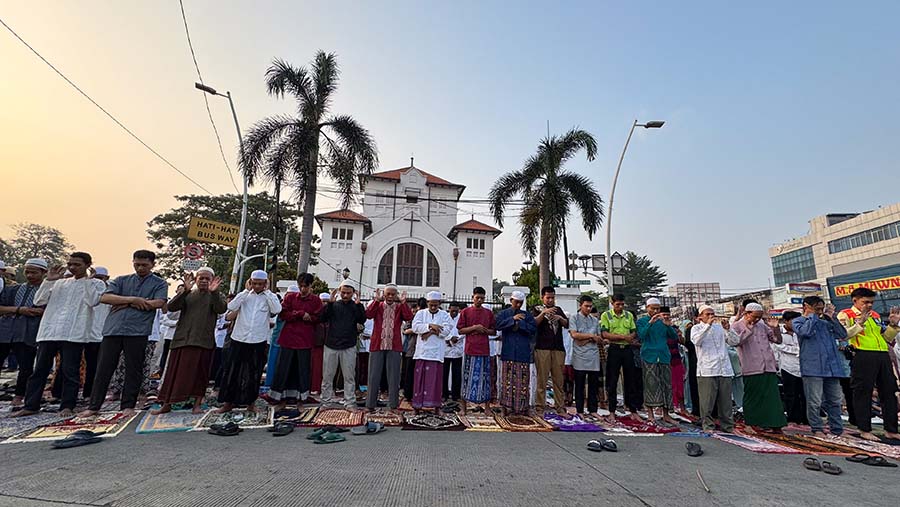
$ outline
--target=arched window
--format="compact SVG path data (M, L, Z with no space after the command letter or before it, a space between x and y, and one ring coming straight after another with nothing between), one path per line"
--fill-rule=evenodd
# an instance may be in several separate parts
M426 281L425 285L429 287L436 287L440 285L440 268L437 260L433 253L429 250L427 254Z
M387 284L392 283L394 249L392 248L386 252L381 259L378 268L377 284Z
M397 246L397 269L396 282L398 285L417 286L421 286L423 281L424 253L424 246L413 243L402 243Z

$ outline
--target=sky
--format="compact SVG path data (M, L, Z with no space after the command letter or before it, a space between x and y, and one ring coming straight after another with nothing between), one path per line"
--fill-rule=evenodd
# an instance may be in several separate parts
M594 134L600 147L596 160L574 159L565 168L589 177L605 201L631 121L665 120L664 129L635 131L618 183L612 226L612 249L647 255L668 273L669 282L720 282L726 294L770 285L768 246L807 233L810 218L831 212L861 211L896 202L896 191L882 185L897 171L900 148L892 123L900 114L900 33L896 29L900 3L887 1L852 5L842 2L578 2L219 2L186 0L184 5L199 66L207 84L232 93L243 129L268 115L293 112L295 103L266 95L263 73L275 57L305 66L319 49L336 53L343 74L332 112L354 115L376 138L382 170L406 167L412 154L419 168L468 187L463 197L484 197L498 176L521 167L548 130L557 135L577 126ZM56 227L114 273L127 272L132 250L147 247L146 222L175 205L173 195L201 192L115 125L0 26L0 182L0 238L10 235L9 225L29 221ZM213 193L233 191L200 95L178 2L0 2L0 18L79 86L172 163ZM494 276L506 280L524 259L515 220L509 220L495 245ZM233 168L238 144L226 99L210 98L210 106ZM580 254L605 252L605 230L589 240L575 215L568 235L570 249ZM462 205L491 225L486 206ZM318 212L338 208L336 201L318 198Z

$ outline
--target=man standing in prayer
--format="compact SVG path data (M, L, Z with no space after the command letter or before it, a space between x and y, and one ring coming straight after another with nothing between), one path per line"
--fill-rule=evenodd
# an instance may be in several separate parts
M373 332L370 340L366 407L371 412L377 408L379 388L383 372L386 372L388 387L388 406L393 413L399 409L399 394L401 379L401 364L403 348L401 327L404 321L411 322L414 316L406 300L406 293L398 295L398 289L394 284L388 284L383 291L379 289L365 311L365 317L373 320Z
M334 402L334 379L338 366L340 366L344 382L344 405L347 410L356 411L355 375L358 337L359 333L358 326L364 325L366 320L365 309L358 301L358 295L350 281L344 281L340 287L340 299L336 300L335 293L332 294L332 302L327 303L319 320L329 324L323 355L323 376L321 394L323 404Z
M286 294L283 301L280 317L285 323L277 340L279 351L274 372L267 373L274 376L268 396L277 403L276 410L284 409L289 398L295 398L298 408L309 394L310 384L311 351L314 345L316 328L323 305L320 298L310 290L315 277L308 273L301 273L297 279L299 291Z
M577 413L584 417L585 401L585 383L587 379L588 397L587 401L588 413L591 417L598 418L598 387L601 370L599 348L602 344L603 340L599 333L600 329L598 318L591 311L593 307L593 298L586 295L579 299L579 311L574 314L570 320L570 333L573 339L572 365L575 377L574 384L574 395Z
M715 431L715 423L712 416L713 407L717 405L719 420L722 431L730 433L734 428L733 416L732 385L733 371L726 342L726 336L731 336L732 332L724 328L720 319L716 318L713 308L703 304L699 309L699 322L692 326L690 338L696 349L697 365L697 379L699 406L703 431L710 432Z
M221 295L217 292L222 280L215 276L212 268L202 267L196 273L196 290L192 290L195 282L195 276L189 273L184 275L184 291L167 303L170 309L181 312L172 342L168 367L159 393L160 409L150 412L155 415L170 412L173 404L193 398L193 414L202 413L202 406L209 380L209 374L215 352L215 339L216 323L220 314L226 311L226 303Z
M447 342L447 349L445 353L443 373L443 399L457 402L460 401L462 381L462 367L465 342L465 335L459 333L458 325L460 314L460 308L461 304L457 302L451 302L448 309L453 325L451 332L450 338Z
M563 310L555 304L555 290L551 285L541 288L542 305L536 306L533 310L533 315L537 324L537 336L534 354L537 376L536 410L542 417L546 404L546 387L548 376L552 378L555 410L560 415L566 415L564 395L564 382L563 371L565 360L565 349L562 336L562 328L569 329L569 323Z
M781 343L781 332L778 319L771 317L765 322L762 321L764 310L760 303L748 303L742 315L730 326L735 335L727 338L727 342L738 349L744 385L743 401L745 421L750 426L778 431L787 424L778 388L777 365L770 343Z
M854 416L862 439L876 441L880 440L871 431L871 403L873 388L877 387L882 410L886 438L899 440L897 405L897 382L893 372L888 350L894 343L900 329L900 307L891 307L887 326L883 323L878 313L872 310L877 292L865 287L858 287L851 292L853 307L841 311L837 318L846 329L850 345L855 352L851 365L851 383Z
M102 331L107 317L111 309L111 305L104 303L100 303L93 308L91 339L84 345L84 359L85 363L84 384L82 394L83 398L90 399L92 393L94 381L99 361L99 353L103 337ZM107 268L100 266L96 266L93 270L92 278L99 280L104 284L104 292L108 285L109 276Z
M159 353L159 360L158 369L154 376L159 379L164 372L172 340L177 326L177 322L180 316L180 312L174 311L169 311L168 307L164 305L158 318L159 322L158 326L160 338L158 341L162 342ZM183 284L179 284L176 288L176 297L185 290ZM158 354L154 353L154 359Z
M44 311L44 307L34 304L35 296L48 271L48 264L44 259L33 258L27 260L24 266L25 284L8 286L0 290L0 364L12 351L18 362L18 370L12 408L17 409L23 405L27 382L33 372L37 348L36 340Z
M228 311L237 314L234 324L228 351L225 355L221 385L217 400L223 404L216 412L223 413L233 410L235 406L247 406L248 411L255 412L256 408L254 404L259 395L260 380L267 360L267 342L270 335L270 318L280 313L282 306L277 296L268 289L268 274L262 270L255 270L251 274L245 290L237 294L227 306Z
M803 315L792 320L791 324L799 340L799 365L806 402L806 417L815 436L824 436L824 425L820 414L823 409L827 414L830 433L836 436L843 433L843 422L841 416L842 392L840 380L845 377L843 365L843 354L838 351L838 341L847 340L847 329L835 319L825 314L825 302L820 296L807 296L803 303Z
M670 361L671 357L668 345L668 339L677 339L677 334L674 329L669 314L669 308L661 306L658 298L649 298L646 304L648 315L641 317L636 323L638 337L641 343L640 355L642 362L644 403L647 409L648 418L651 423L655 423L655 409L659 407L662 411L662 420L669 424L678 424L668 413L673 409Z
M110 382L118 365L120 355L124 355L125 367L125 379L120 406L126 417L133 415L142 382L147 345L158 309L166 304L167 284L163 279L152 273L156 257L154 253L146 250L139 250L133 253L134 274L119 276L109 283L100 301L112 306L104 326L97 371L88 410L81 412L80 417L94 416L98 413L106 397Z
M450 335L452 324L449 314L440 308L442 296L439 291L432 291L427 294L427 308L417 312L412 321L411 328L417 335L417 343L414 357L415 363L414 381L412 405L416 414L420 413L422 408L433 408L438 415L441 411L442 399L443 360L446 347L446 341Z
M59 367L63 378L60 417L69 417L73 415L80 384L80 368L84 344L90 340L92 331L93 308L99 301L104 289L103 282L86 276L92 261L91 256L83 252L74 252L70 256L66 267L58 266L51 270L33 296L33 306L46 306L36 338L37 346L37 357L34 371L27 381L24 408L16 414L23 417L39 412L43 393L55 356L59 353L61 358ZM70 278L62 278L66 268L74 275Z
M494 314L490 309L483 307L486 294L485 288L475 287L473 291L473 305L461 311L457 323L458 333L466 336L464 348L465 356L462 375L463 382L460 409L462 415L466 414L468 403L483 404L485 413L490 413L490 405L492 397L492 380L491 355L489 336L495 334Z
M788 422L803 425L807 424L806 408L807 402L804 396L804 380L801 376L801 363L800 359L801 347L798 337L794 332L793 323L794 319L801 316L799 312L789 310L782 313L782 321L784 329L782 331L782 342L774 346L777 352L777 356L784 395L784 406Z
M611 301L612 308L602 313L600 321L601 335L609 344L607 356L606 371L606 384L610 415L606 418L608 424L616 424L615 415L618 401L617 394L617 388L620 368L623 373L623 387L624 403L630 413L630 418L637 422L642 422L641 417L637 414L642 404L642 396L639 390L639 378L641 371L636 365L635 358L636 350L632 345L636 343L637 337L635 321L633 314L625 309L625 297L621 294L613 294Z
M531 365L534 359L533 348L537 332L537 325L533 316L523 308L526 298L523 291L513 291L510 301L512 305L498 314L495 322L496 330L501 336L502 343L501 358L500 402L504 415L528 415L530 411L529 405L531 390L530 382L531 376Z
M311 394L320 395L320 391L322 383L322 375L324 351L324 345L328 330L328 324L324 322L320 321L315 329L315 335L314 344L311 354L311 385L310 383ZM318 295L322 302L324 311L324 305L331 301L331 296L329 292L322 292Z

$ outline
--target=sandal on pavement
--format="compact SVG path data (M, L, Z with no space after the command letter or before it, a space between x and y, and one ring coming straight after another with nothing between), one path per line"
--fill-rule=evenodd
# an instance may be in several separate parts
M56 449L60 449L76 447L100 442L102 439L93 432L86 430L80 430L71 434L64 439L55 441L52 444L52 448Z
M868 466L887 467L898 467L897 463L888 462L884 457L880 456L871 456L860 462Z
M803 466L807 469L813 471L822 471L822 465L814 458L810 457L803 460Z
M590 440L587 445L587 449L593 451L598 452L602 452L603 448L603 446L600 441L594 440Z
M858 463L864 463L868 459L872 457L871 455L863 453L859 453L852 456L849 456L845 458L848 461Z
M618 450L615 440L611 439L605 439L601 441L602 448L606 451L613 452L617 452Z
M821 464L822 470L827 474L834 475L838 475L842 474L842 469L828 461L823 461Z
M279 437L280 436L286 436L294 431L294 425L290 423L284 422L280 422L274 425L273 432L273 436Z
M346 439L344 436L336 433L325 433L313 442L316 444L327 444L346 441Z
M702 456L704 452L699 444L692 442L687 442L685 445L687 455L693 457L697 457Z

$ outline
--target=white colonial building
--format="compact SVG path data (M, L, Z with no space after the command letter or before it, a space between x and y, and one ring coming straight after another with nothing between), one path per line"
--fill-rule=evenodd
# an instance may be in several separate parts
M371 295L375 288L392 282L411 297L419 297L432 290L440 290L447 300L454 299L469 300L474 286L482 286L491 294L493 241L502 231L473 219L457 224L458 201L466 188L415 168L412 159L409 167L362 176L365 193L361 213L346 209L316 215L322 238L318 264L309 269L333 288L344 279L345 270L349 270L349 280L361 281L363 298Z

